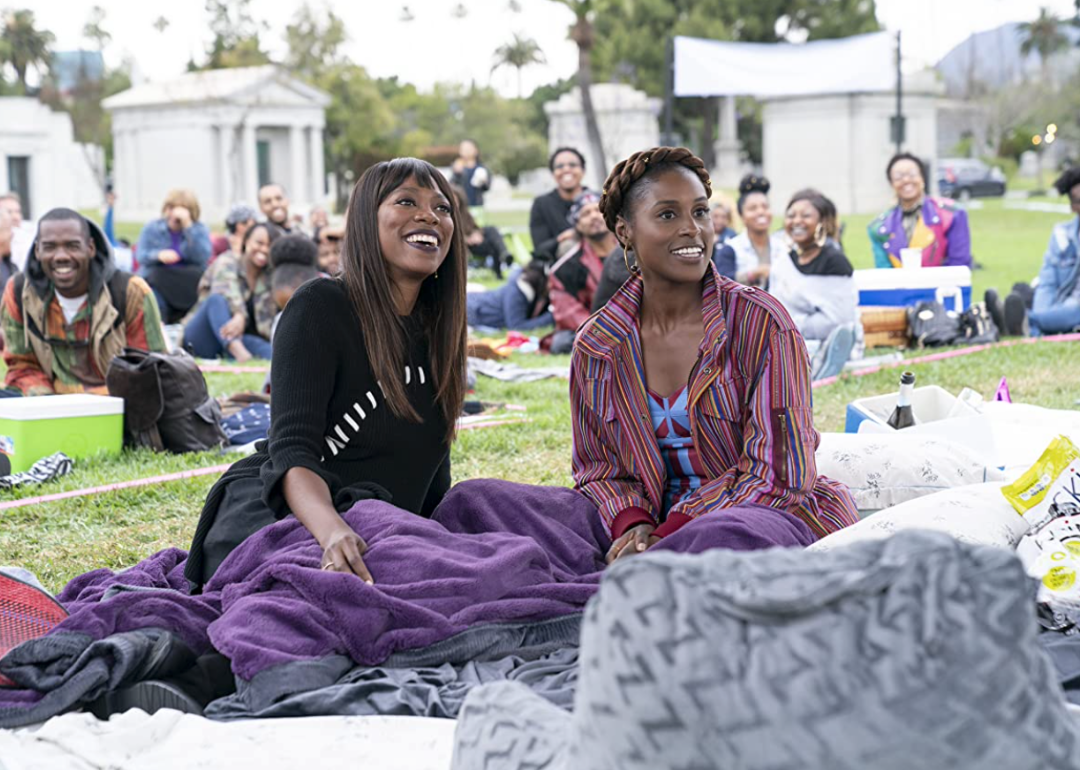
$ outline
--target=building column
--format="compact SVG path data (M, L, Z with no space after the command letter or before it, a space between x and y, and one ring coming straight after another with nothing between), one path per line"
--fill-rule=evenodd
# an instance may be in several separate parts
M245 121L242 128L241 136L240 169L241 188L245 200L251 205L258 205L258 174L256 144L256 128L249 122Z
M307 159L304 148L303 135L303 127L296 125L291 125L289 131L289 144L291 177L290 182L290 192L293 200L306 203L311 201L310 187L305 170Z
M233 142L233 132L231 127L225 124L220 124L215 127L218 139L218 152L217 165L219 170L220 194L219 204L227 212L233 201L233 182L235 171L232 160L234 155L231 151Z
M312 199L314 203L320 203L326 199L325 186L325 177L322 132L321 128L313 125L309 127L309 168L312 179L313 192Z
M715 146L715 152L717 167L712 174L713 184L719 187L730 188L737 187L739 180L739 155L740 147L737 134L737 123L735 97L731 96L720 97L718 116L718 140Z

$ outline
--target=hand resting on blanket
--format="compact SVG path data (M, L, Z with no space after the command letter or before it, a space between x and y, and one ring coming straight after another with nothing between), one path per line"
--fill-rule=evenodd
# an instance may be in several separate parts
M608 565L621 558L643 552L657 543L661 542L661 538L654 536L656 525L645 523L631 528L615 541L607 552L606 561Z
M321 569L331 571L351 572L370 584L374 584L373 578L362 558L367 549L367 542L350 527L334 507L328 486L318 475L309 469L297 466L287 472L284 482L284 495L295 516L315 538L323 550Z

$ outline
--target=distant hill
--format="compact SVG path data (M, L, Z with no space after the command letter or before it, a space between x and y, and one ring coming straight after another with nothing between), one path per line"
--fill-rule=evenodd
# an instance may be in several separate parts
M1040 58L1035 51L1024 57L1020 51L1022 36L1019 23L1010 23L992 30L973 34L943 57L936 67L945 82L947 95L962 98L979 94L979 89L993 91L1004 86L1022 82L1026 79L1037 80L1042 74ZM1051 74L1060 82L1075 74L1080 64L1080 29L1068 24L1061 24L1061 31L1070 40L1071 46L1051 56Z

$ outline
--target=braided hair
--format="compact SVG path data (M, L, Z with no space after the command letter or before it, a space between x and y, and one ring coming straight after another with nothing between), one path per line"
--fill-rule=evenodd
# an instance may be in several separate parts
M742 215L745 203L748 197L755 193L760 193L767 196L771 186L770 182L766 177L753 174L747 174L741 180L738 187L739 195L736 205L740 216Z
M643 197L647 189L641 182L673 168L684 168L696 175L703 185L707 198L712 196L711 182L703 161L685 147L656 147L634 153L613 168L605 183L599 206L609 230L614 234L619 216L626 220L630 219L629 213L634 205Z

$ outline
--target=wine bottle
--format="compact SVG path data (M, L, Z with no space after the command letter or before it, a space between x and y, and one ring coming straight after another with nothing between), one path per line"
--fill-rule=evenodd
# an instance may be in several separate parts
M901 377L897 405L886 423L892 428L898 430L913 426L915 422L911 403L915 380L914 374L910 372L904 372Z

